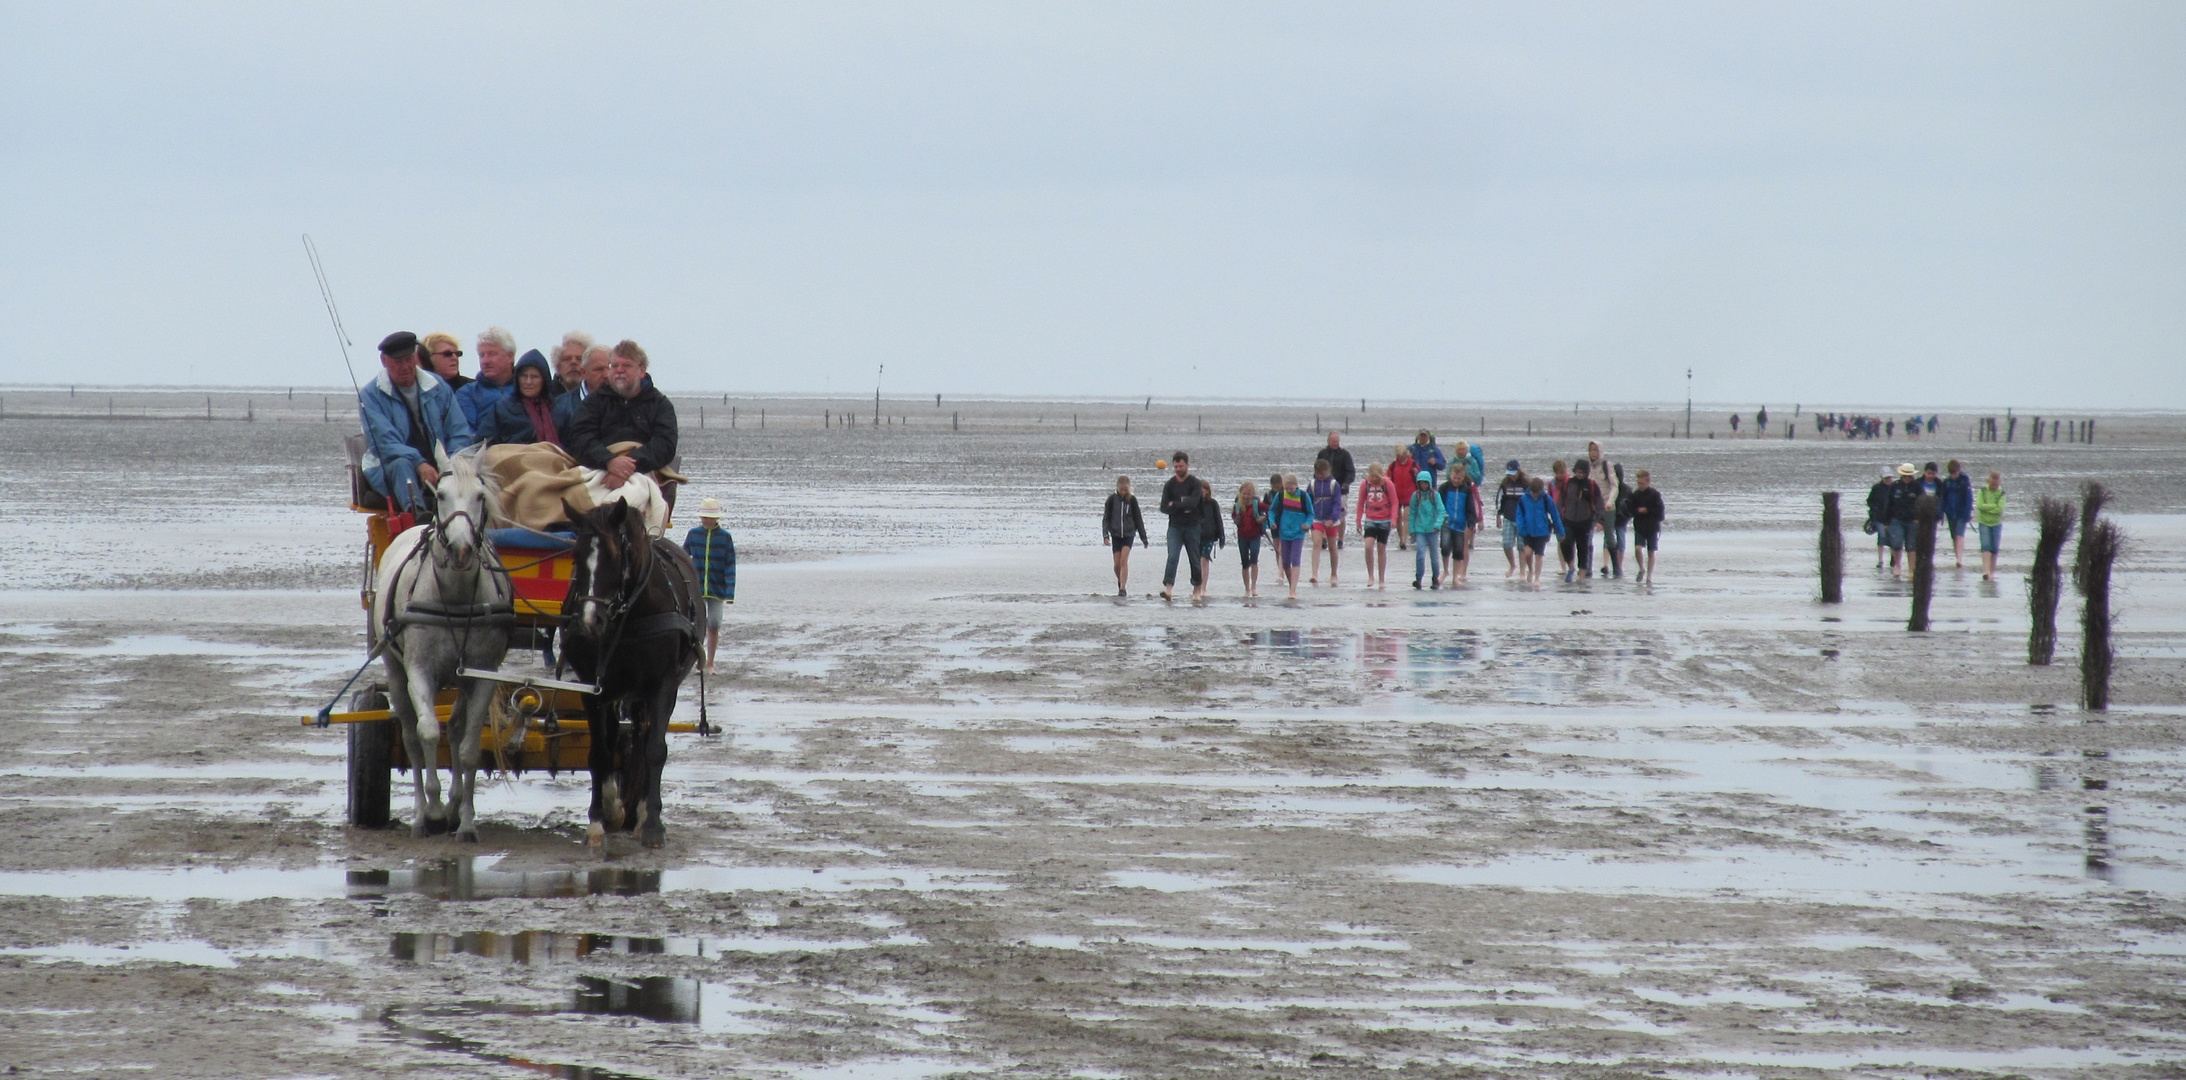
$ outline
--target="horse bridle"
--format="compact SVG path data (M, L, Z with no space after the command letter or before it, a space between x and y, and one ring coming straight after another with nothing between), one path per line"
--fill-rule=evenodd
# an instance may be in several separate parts
M479 564L480 553L484 549L483 536L477 521L467 510L456 510L436 521L430 528L429 536L436 551L447 555L449 562L435 564L464 573L475 571ZM448 539L447 526L458 518L469 524L476 542L465 548L459 548Z
M576 611L564 611L560 617L565 634L573 623L579 623L585 604L600 604L606 608L601 631L602 646L598 663L603 670L611 660L619 643L630 611L642 593L643 583L636 580L635 559L626 557L621 568L621 582L614 596L605 602L600 599L596 580L589 581L586 595L580 600ZM601 542L595 537L594 544Z

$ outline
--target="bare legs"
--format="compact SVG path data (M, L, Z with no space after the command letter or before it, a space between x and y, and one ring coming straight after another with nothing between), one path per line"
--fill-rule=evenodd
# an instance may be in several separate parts
M1113 569L1119 596L1127 596L1128 567L1131 548L1127 545L1113 551ZM709 666L711 657L709 650Z
M1332 587L1337 583L1339 549L1336 536L1315 527L1309 531L1307 542L1312 551L1312 565L1309 583L1317 584L1319 580L1320 561L1323 550L1327 552L1329 564L1329 582Z
M1368 536L1363 539L1364 558L1367 576L1367 588L1386 588L1387 541Z

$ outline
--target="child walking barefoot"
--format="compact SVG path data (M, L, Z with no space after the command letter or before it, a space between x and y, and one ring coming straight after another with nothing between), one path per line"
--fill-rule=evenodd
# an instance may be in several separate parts
M1306 536L1310 529L1312 510L1307 494L1299 489L1296 474L1285 474L1282 479L1282 488L1272 495L1269 516L1269 531L1276 541L1279 571L1288 584L1290 599L1296 600L1299 576Z
M1975 514L1983 572L1983 580L1995 581L1996 564L2000 553L2001 527L2005 508L2006 496L2000 484L2000 472L1991 471L1986 486L1975 491Z
M1246 481L1241 484L1233 502L1231 514L1235 527L1244 593L1246 597L1257 597L1258 557L1266 524L1264 507L1252 482Z
M1367 477L1361 484L1357 505L1356 516L1362 532L1368 588L1386 588L1387 546L1400 504L1381 464L1376 462L1368 465Z
M1660 528L1664 519L1664 505L1659 491L1652 487L1650 471L1641 469L1635 476L1635 488L1631 498L1633 538L1633 558L1637 582L1652 583Z
M1114 573L1119 596L1127 596L1128 566L1134 534L1141 545L1147 544L1147 535L1139 504L1132 493L1130 477L1118 476L1115 492L1107 498L1103 513L1103 540L1111 547Z

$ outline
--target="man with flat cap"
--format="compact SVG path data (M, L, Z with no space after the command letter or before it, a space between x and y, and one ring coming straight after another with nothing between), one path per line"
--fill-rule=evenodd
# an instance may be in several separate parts
M417 514L423 522L431 517L431 490L438 480L435 444L451 455L471 445L474 434L447 382L419 367L419 338L406 330L385 337L379 347L383 371L359 391L359 414L367 439L361 463L367 482L399 509Z

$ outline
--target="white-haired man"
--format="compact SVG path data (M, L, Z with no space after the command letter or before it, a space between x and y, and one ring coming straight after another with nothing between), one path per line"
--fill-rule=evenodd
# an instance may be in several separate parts
M549 397L558 398L569 392L583 393L585 357L595 345L595 338L581 331L573 330L564 335L553 359L556 377L548 386Z
M516 356L516 342L511 332L497 325L481 333L476 341L479 358L479 375L457 392L457 402L475 431L485 417L490 417L499 403L513 392L513 379Z
M554 419L559 431L567 432L588 399L606 387L612 360L613 347L596 343L585 351L578 390L565 393L554 401Z

